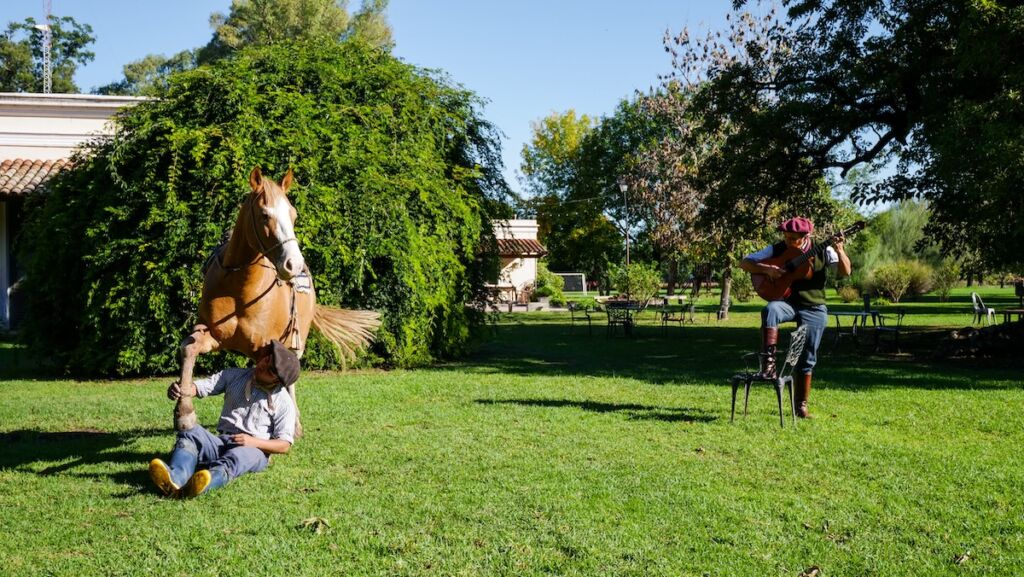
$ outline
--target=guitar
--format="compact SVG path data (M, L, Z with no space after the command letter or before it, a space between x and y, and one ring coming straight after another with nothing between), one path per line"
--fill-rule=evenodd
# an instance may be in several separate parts
M769 264L784 269L784 274L778 278L772 279L765 274L751 273L751 280L757 294L767 301L783 300L791 294L791 284L798 280L809 279L814 275L810 259L823 256L828 247L833 245L840 236L849 236L865 228L866 222L859 221L837 234L832 236L822 242L816 244L809 250L805 252L797 248L789 247L779 256L760 261L761 264Z

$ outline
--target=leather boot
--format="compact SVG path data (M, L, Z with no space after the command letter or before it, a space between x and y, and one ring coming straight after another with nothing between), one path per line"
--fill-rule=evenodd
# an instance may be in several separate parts
M794 401L796 405L796 415L800 418L813 418L808 409L808 401L811 390L812 374L799 373L795 375L794 384Z
M776 355L778 336L778 327L762 327L762 356L760 376L766 379L777 379Z

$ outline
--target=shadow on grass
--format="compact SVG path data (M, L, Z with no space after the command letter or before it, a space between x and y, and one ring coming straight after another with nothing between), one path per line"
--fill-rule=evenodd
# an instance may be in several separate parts
M107 478L117 483L131 487L130 494L138 493L137 487L149 485L146 463L155 455L125 449L126 446L143 437L167 437L170 445L169 432L165 429L143 429L115 432L87 429L56 432L29 430L16 430L0 434L0 446L4 447L0 454L0 470L7 469L35 473L41 476L68 474L82 477ZM83 470L99 464L125 464L138 465L128 472L112 472L97 473ZM36 471L32 464L52 462L60 463Z
M498 325L495 336L467 359L434 368L441 371L454 369L465 372L557 376L589 376L634 379L657 385L677 385L719 383L725 386L731 375L745 368L741 356L760 347L758 328L721 325L672 326L666 331L655 325L636 326L633 337L608 336L603 325L595 326L593 335L589 337L585 327L571 327L568 323L527 323ZM1020 362L964 361L951 362L932 360L930 354L945 330L907 331L900 344L905 354L875 353L873 337L864 334L859 343L845 342L833 345L833 332L829 328L824 336L815 373L823 386L854 390L875 388L962 389L1007 389L1019 387ZM783 326L780 342L785 342L794 324Z
M627 414L630 420L655 420L669 422L707 423L718 419L718 417L710 415L699 409L649 406L636 404L617 404L592 401L580 401L545 399L517 399L491 400L477 399L476 403L486 405L493 405L512 404L526 406L552 408L571 408L598 413L613 413L621 412Z

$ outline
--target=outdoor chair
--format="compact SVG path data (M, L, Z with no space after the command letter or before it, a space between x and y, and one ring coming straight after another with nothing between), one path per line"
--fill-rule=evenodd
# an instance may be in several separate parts
M971 295L973 311L974 316L972 322L972 323L976 324L981 322L983 316L986 320L986 325L992 324L995 311L993 308L986 307L981 298L976 292L972 292Z
M900 354L899 338L905 314L904 310L901 308L896 310L895 316L887 314L876 314L877 324L874 329L875 351L879 351L881 347L883 337L891 340L896 352Z
M681 329L684 324L695 324L694 314L695 312L695 305L691 304L686 305L684 308L677 310L668 309L667 305L659 311L660 315L661 324L663 335L667 330L669 323L677 323Z
M607 333L609 337L614 334L618 327L622 327L624 336L631 336L634 323L634 316L637 310L635 303L627 302L606 302L605 307L607 315Z
M748 363L752 359L756 359L758 368L736 374L731 378L732 392L732 406L730 422L734 421L737 390L742 382L745 389L743 417L747 416L749 396L752 383L757 382L766 382L774 384L779 410L780 426L784 428L784 417L782 405L782 388L788 389L792 419L796 426L795 402L793 391L793 371L803 351L807 335L807 325L801 325L791 335L789 348L784 351L778 351L778 355L785 355L784 360L777 367L777 378L769 379L759 375L759 369L763 364L765 353L760 352L748 353L743 356L744 361Z
M588 330L588 335L592 335L592 319L587 306L574 302L570 302L568 305L571 317L571 323L573 330L578 321L582 325L585 320Z

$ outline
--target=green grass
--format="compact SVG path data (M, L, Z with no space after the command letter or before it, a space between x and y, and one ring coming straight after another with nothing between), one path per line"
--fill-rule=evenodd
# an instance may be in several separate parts
M96 382L49 380L33 374L10 345L0 345L5 380L0 387L0 575L751 575L794 575L814 564L826 575L1011 575L1024 573L1024 474L1019 450L1024 442L1023 396L1019 361L953 363L929 360L927 337L911 341L911 355L873 354L868 343L823 351L810 406L818 418L780 430L772 392L764 387L753 390L749 417L730 424L728 375L740 368L739 355L757 346L757 303L738 306L731 320L662 331L647 319L631 340L569 327L567 313L505 315L490 340L468 359L424 370L305 375L298 391L307 435L265 473L243 477L225 489L191 502L157 497L146 478L146 462L170 448L171 403L163 397L168 379ZM969 324L970 316L948 311L955 304L922 304L926 329ZM198 401L201 423L215 423L220 399ZM328 522L319 533L302 524L312 517ZM962 565L953 559L970 551Z

